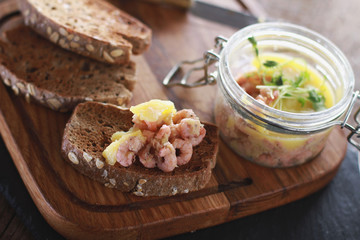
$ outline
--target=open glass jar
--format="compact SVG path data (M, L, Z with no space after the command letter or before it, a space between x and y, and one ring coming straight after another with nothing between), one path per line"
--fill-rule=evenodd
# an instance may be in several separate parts
M231 149L241 156L258 164L270 167L288 167L301 164L312 159L323 149L330 132L335 125L345 126L352 131L352 135L359 133L359 125L356 129L346 123L355 101L359 96L358 92L354 93L354 76L351 66L342 52L328 40L320 35L308 29L292 24L276 22L272 23L262 23L251 25L238 31L228 40L223 40L221 52L217 54L212 51L208 51L205 58L209 62L215 60L219 61L217 75L218 91L214 111L216 123L220 129L221 136ZM254 56L254 49L248 37L255 37L259 52L273 54L281 54L291 58L299 58L305 60L307 65L322 75L333 93L335 103L332 107L318 112L299 113L282 111L263 104L251 97L236 81L239 76L247 73L251 67ZM207 75L207 64L205 60L205 76L208 84L215 75Z

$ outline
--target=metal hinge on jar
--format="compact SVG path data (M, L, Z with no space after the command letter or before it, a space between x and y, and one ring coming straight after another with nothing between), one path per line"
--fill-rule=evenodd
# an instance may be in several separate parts
M220 35L215 38L215 50L212 49L205 52L203 57L195 60L189 61L183 61L175 65L169 72L163 80L163 85L169 87L173 86L194 87L202 86L207 85L211 85L215 84L218 72L216 71L209 73L209 66L220 60L220 54L225 45L228 40ZM203 62L201 66L191 68L184 74L180 80L175 81L175 76L184 65L195 65L200 63ZM189 82L191 75L194 71L200 71L200 69L204 71L203 77L193 82ZM217 52L214 51L217 50Z
M355 103L356 99L359 99L360 101L360 93L359 91L355 91L357 92L354 92L348 109L345 116L344 120L341 125L341 128L345 128L351 131L347 138L349 143L350 143L354 146L359 150L360 150L360 139L359 141L360 135L360 109L358 109L354 116L354 119L357 124L356 128L348 123L347 123L350 116ZM358 139L357 141L355 140Z

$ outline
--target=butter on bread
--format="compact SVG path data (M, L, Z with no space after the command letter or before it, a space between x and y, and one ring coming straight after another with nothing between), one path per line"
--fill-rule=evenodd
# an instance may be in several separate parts
M112 187L124 192L130 192L138 196L168 196L178 194L186 193L204 188L209 181L211 176L211 170L215 165L219 142L218 135L218 129L214 124L204 123L207 133L204 139L199 145L195 147L192 158L188 164L178 167L172 172L166 173L156 168L152 169L145 168L138 161L128 167L122 167L118 162L113 165L107 164L102 154L104 150L111 142L111 136L118 131L126 131L132 127L132 118L133 114L128 109L120 108L110 104L105 104L93 102L86 102L78 105L75 109L70 119L65 128L62 143L62 154L65 160L69 162L74 168L83 174L103 184L108 187Z
M139 54L145 51L149 46L151 42L151 30L144 24L135 18L117 8L104 0L64 0L60 1L54 0L18 0L18 4L27 25L46 38L63 48L97 60L113 64L120 64L128 62L131 52L135 54Z

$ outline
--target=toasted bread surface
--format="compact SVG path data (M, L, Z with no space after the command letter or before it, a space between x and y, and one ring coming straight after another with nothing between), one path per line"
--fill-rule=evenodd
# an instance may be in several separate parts
M131 52L135 54L139 54L145 51L149 46L151 42L151 30L145 25L135 18L117 8L104 0L76 0L78 1L66 0L61 1L53 0L18 0L18 4L22 12L25 19L25 23L33 28L37 32L63 48L97 60L113 64L120 64L128 62Z
M211 176L211 170L215 165L218 148L218 130L216 126L211 124L205 124L207 133L204 139L199 145L195 147L192 158L188 164L178 167L172 172L167 173L162 171L157 168L150 169L143 166L137 161L129 167L124 167L117 163L110 165L106 163L102 155L103 150L111 143L111 135L117 131L127 131L132 125L132 113L127 109L120 108L110 104L105 104L93 102L80 103L76 108L65 128L62 143L62 152L64 159L80 172L85 175L103 184L108 187L113 187L121 191L127 192L131 192L138 196L166 196L195 191L205 187Z
M135 82L135 64L132 62L119 66L102 63L79 55L65 50L50 42L33 32L28 26L20 25L8 30L4 33L0 42L0 73L4 83L12 88L15 93L25 95L27 100L31 99L55 110L66 111L73 109L78 103L91 100L112 103L120 105L126 105L130 100L132 96L131 90L133 89Z

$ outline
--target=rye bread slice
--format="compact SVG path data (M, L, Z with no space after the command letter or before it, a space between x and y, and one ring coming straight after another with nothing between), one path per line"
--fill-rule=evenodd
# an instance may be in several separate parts
M102 63L79 55L65 50L48 41L37 34L28 27L20 24L4 32L0 41L0 74L5 84L11 87L15 93L25 95L27 100L32 99L54 110L63 111L68 111L73 109L79 102L90 101L96 101L107 102L120 105L127 105L132 96L131 90L133 89L135 82L135 64L132 62L119 66Z
M211 169L215 166L218 147L218 129L214 124L205 123L205 127L207 132L205 138L198 146L194 147L194 152L192 158L189 163L176 168L173 172L167 173L163 172L157 168L149 169L144 167L137 161L129 167L123 167L118 163L112 166L106 163L102 155L103 150L111 143L111 135L117 131L127 131L132 125L132 114L129 110L112 105L93 102L86 102L78 105L75 109L65 128L62 141L62 155L73 167L83 174L103 184L108 187L112 187L124 192L131 192L138 196L165 196L186 193L204 188L210 179L211 175Z
M25 19L25 23L33 28L37 32L63 48L97 60L114 64L120 64L128 61L131 51L135 54L139 54L145 51L149 46L151 42L151 30L145 25L135 18L117 8L104 0L64 0L60 1L54 0L18 0L19 7Z

